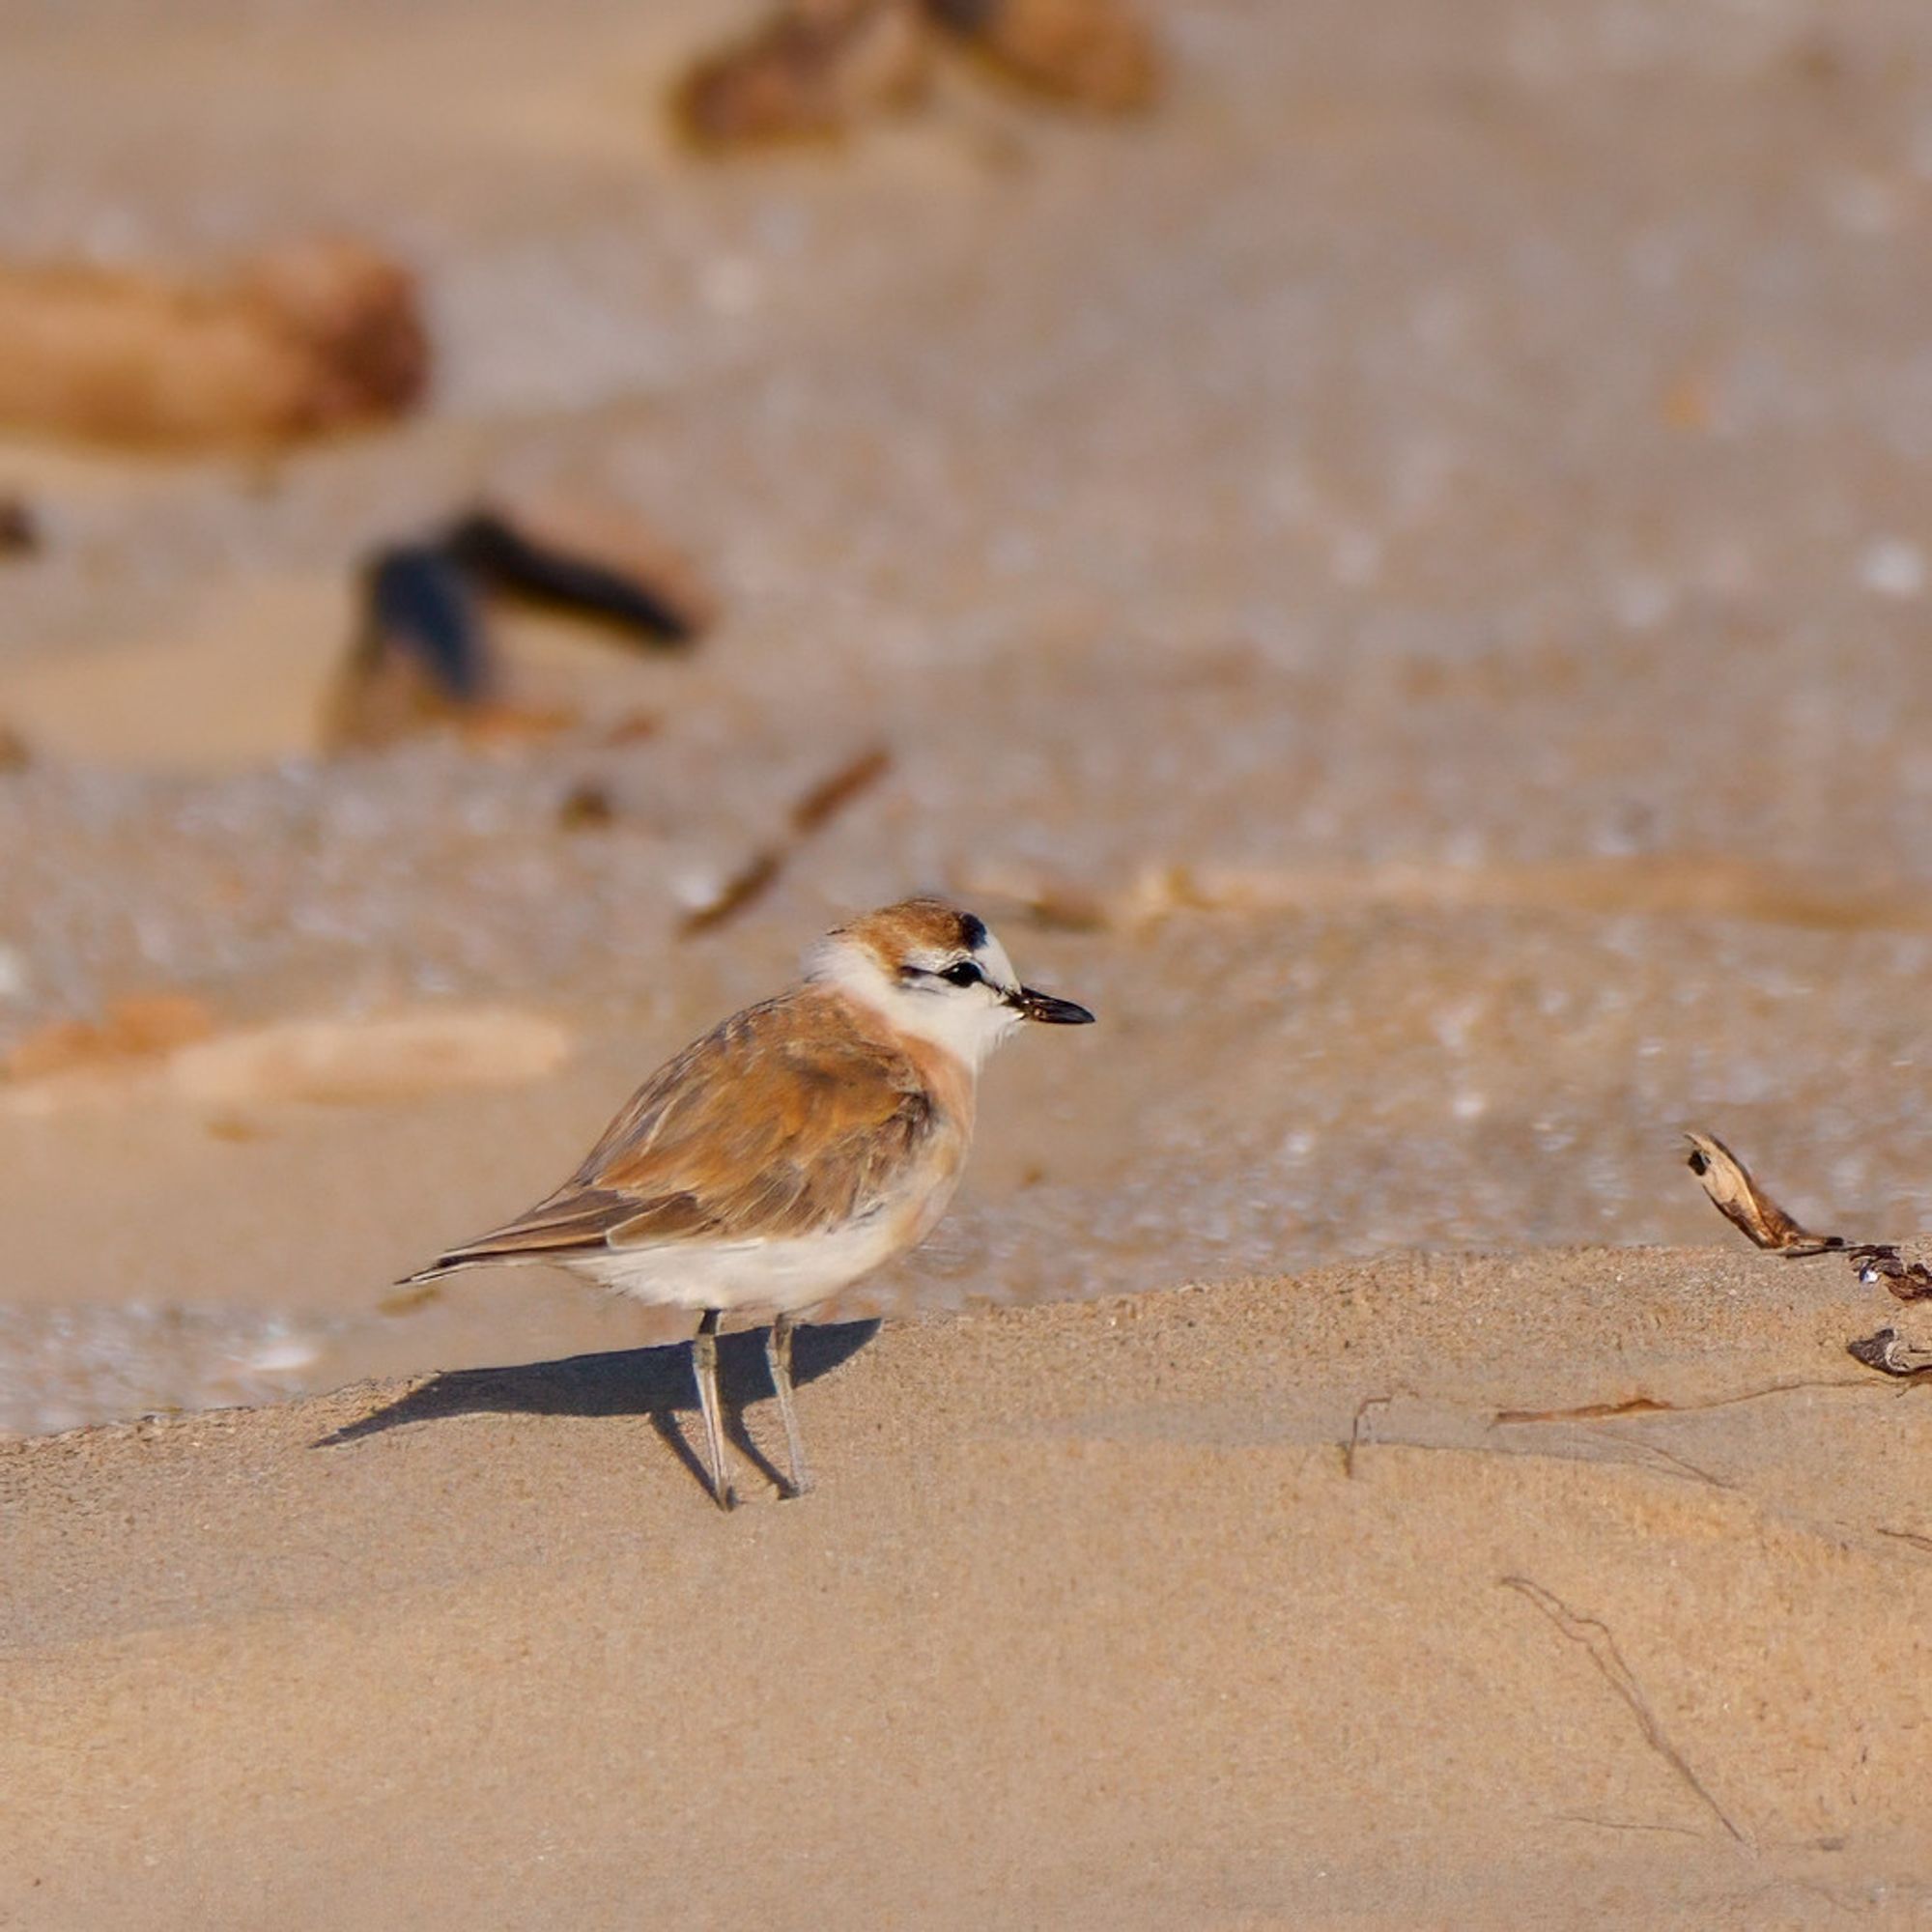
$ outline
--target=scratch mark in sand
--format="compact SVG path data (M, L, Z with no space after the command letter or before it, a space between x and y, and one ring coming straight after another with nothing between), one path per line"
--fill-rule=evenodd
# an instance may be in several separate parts
M1640 1438L1628 1437L1606 1429L1588 1429L1580 1432L1594 1438L1612 1443L1622 1448L1636 1447L1664 1466L1665 1471L1674 1471L1702 1484L1731 1492L1735 1492L1735 1486L1659 1444ZM1626 1461L1626 1466L1656 1467L1655 1463L1616 1459Z
M1932 1553L1932 1537L1917 1532L1878 1525L1874 1525L1878 1534L1906 1544L1928 1553Z
M1570 1822L1611 1831L1634 1833L1658 1833L1701 1837L1702 1833L1690 1828L1670 1824L1619 1820L1579 1813L1564 1812L1549 1814L1555 1822Z
M1729 1816L1662 1729L1641 1688L1623 1658L1608 1628L1599 1619L1578 1615L1545 1587L1524 1577L1501 1577L1501 1584L1524 1597L1568 1638L1584 1647L1604 1677L1636 1718L1645 1742L1666 1761L1737 1843L1749 1847L1752 1841Z

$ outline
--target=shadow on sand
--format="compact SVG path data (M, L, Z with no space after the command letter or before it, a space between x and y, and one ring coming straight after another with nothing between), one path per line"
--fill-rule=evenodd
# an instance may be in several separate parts
M582 1355L522 1366L449 1372L437 1375L394 1403L316 1440L314 1448L334 1448L408 1424L483 1412L585 1416L648 1415L653 1427L708 1494L711 1486L702 1462L676 1417L699 1406L688 1342L645 1349ZM785 1482L744 1431L742 1406L775 1395L765 1356L765 1329L725 1334L720 1338L720 1378L731 1442L775 1487L785 1490ZM880 1325L875 1320L796 1329L792 1364L794 1384L804 1386L838 1367L872 1341Z

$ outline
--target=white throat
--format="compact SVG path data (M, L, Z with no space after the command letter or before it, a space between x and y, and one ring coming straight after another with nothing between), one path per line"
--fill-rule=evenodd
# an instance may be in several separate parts
M903 985L867 948L851 945L836 935L813 948L805 962L808 980L833 988L880 1016L893 1031L941 1048L977 1075L987 1056L1023 1022L993 989L984 986L969 989L934 989Z

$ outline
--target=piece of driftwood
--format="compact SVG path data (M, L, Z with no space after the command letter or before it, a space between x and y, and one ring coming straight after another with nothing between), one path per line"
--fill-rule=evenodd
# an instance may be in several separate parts
M109 442L183 446L267 446L395 417L419 402L427 385L431 355L413 275L390 258L355 241L325 238L265 251L215 279L74 265L0 265L0 426Z

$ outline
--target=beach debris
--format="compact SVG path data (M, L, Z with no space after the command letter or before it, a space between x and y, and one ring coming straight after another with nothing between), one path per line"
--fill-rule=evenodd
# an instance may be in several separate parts
M321 238L263 251L220 277L195 277L71 264L0 265L0 424L95 440L184 447L275 444L397 417L419 402L427 386L431 353L413 275L390 258L353 239Z
M50 1021L26 1035L5 1059L5 1074L10 1083L23 1083L64 1073L161 1058L214 1032L214 1019L203 1002L185 994L151 993L122 996L109 1002L99 1022L72 1018Z
M42 543L42 535L38 520L25 500L17 497L0 496L0 558L29 556L38 554Z
M1772 1383L1694 1401L1676 1401L1641 1393L1616 1399L1552 1408L1496 1410L1490 1419L1490 1427L1619 1420L1634 1416L1696 1413L1767 1400L1803 1390L1863 1386L1858 1379L1804 1378Z
M1198 865L1151 855L1109 879L1085 881L1029 864L979 864L956 881L960 892L1003 901L1013 917L1048 926L1134 932L1175 918L1235 913L1255 916L1388 906L1406 909L1527 908L1542 911L1577 910L1602 915L1720 917L1828 932L1932 930L1932 908L1859 883L1827 883L1732 859L1654 855L1528 864L1442 865L1409 862L1295 867Z
M693 937L721 926L764 895L777 881L783 867L784 849L781 846L761 849L724 881L716 893L687 912L679 924L680 937Z
M587 781L572 787L558 804L556 821L559 830L570 833L605 829L614 823L617 816L616 807L607 786Z
M840 136L863 115L905 110L924 97L930 66L929 39L916 0L787 0L747 37L696 61L672 90L672 116L688 142L708 151Z
M480 601L466 573L436 545L398 545L379 553L365 564L359 588L363 621L332 697L323 738L329 749L381 745L431 725L477 712L492 694L496 671L484 645Z
M221 1033L202 1003L183 995L152 994L114 1000L100 1022L58 1020L28 1035L5 1061L7 1108L43 1114L71 1107L125 1102L130 1080L141 1083L141 1092L208 1110L212 1132L240 1118L254 1127L249 1109L273 1104L378 1105L446 1092L524 1084L553 1073L576 1050L575 1033L548 1015L505 1009L435 1007L371 1017L296 1019Z
M1847 1344L1847 1352L1865 1366L1893 1378L1912 1378L1932 1368L1932 1346L1922 1346L1908 1340L1889 1325L1868 1336Z
M1163 64L1150 26L1125 0L926 0L930 15L1003 78L1058 102L1107 113L1135 113L1151 105L1159 95Z
M1122 888L1086 884L1050 869L999 862L971 865L955 883L962 895L993 902L1007 919L1061 931L1129 931L1158 923L1174 911L1196 904L1185 890L1185 869L1153 864L1144 867Z
M1744 1164L1717 1137L1693 1131L1685 1135L1692 1149L1686 1160L1716 1208L1760 1248L1801 1257L1843 1249L1846 1244L1840 1236L1815 1235L1804 1228L1760 1187Z
M1741 1161L1717 1137L1694 1132L1686 1134L1693 1149L1687 1161L1716 1206L1760 1247L1799 1260L1833 1252L1847 1257L1864 1285L1885 1284L1899 1301L1932 1299L1932 1268L1922 1262L1905 1260L1896 1242L1853 1242L1840 1236L1820 1236L1804 1229L1764 1191Z
M882 780L891 769L891 753L882 745L868 748L833 771L795 802L789 813L790 829L796 838L805 838L818 832L857 797Z
M227 1109L276 1102L340 1106L387 1104L448 1091L520 1085L545 1077L561 1065L576 1049L571 1029L544 1014L494 1008L425 1008L414 1011L366 1017L289 1020L196 1042L174 1056L170 1082L181 1097L196 1104Z
M613 749L636 743L656 735L662 728L662 718L656 712L634 708L623 713L609 723L599 734L599 743L607 748Z
M592 554L586 540L526 516L519 524L487 507L459 519L440 539L441 552L479 585L494 594L605 625L619 634L658 647L687 642L714 619L710 598L683 559L661 545L644 554L608 559Z
M501 668L487 627L488 609L496 602L523 603L584 618L629 641L658 650L683 646L714 618L712 598L683 557L634 529L615 531L608 516L601 526L612 539L609 556L565 536L562 518L517 517L488 505L465 513L429 538L383 547L362 567L359 629L327 701L322 736L329 753L380 747L420 731L451 724L479 739L550 734L578 722L571 712L514 704L503 697ZM638 735L635 713L612 742Z
M690 145L708 152L841 137L863 119L910 111L926 100L936 47L959 46L991 73L1045 99L1104 113L1130 113L1150 106L1159 94L1163 66L1155 37L1127 0L784 0L749 35L698 59L674 85L670 99L672 119Z
M0 777L26 770L33 763L33 752L29 743L15 728L0 720Z
M1847 1252L1857 1264L1861 1282L1870 1286L1883 1283L1898 1300L1911 1302L1932 1297L1932 1268L1922 1262L1903 1260L1897 1243L1860 1244Z
M800 797L788 812L786 837L753 853L712 895L687 912L679 924L680 937L693 937L723 925L769 891L800 847L888 774L893 761L888 748L875 745L842 763Z
M1839 1254L1852 1265L1861 1285L1884 1284L1896 1299L1909 1303L1932 1299L1932 1267L1922 1261L1906 1259L1898 1242L1856 1242L1839 1236L1818 1236L1801 1226L1773 1200L1736 1155L1717 1137L1694 1131L1686 1135L1692 1148L1687 1161L1716 1207L1759 1247L1794 1260ZM1848 1352L1864 1365L1889 1375L1911 1377L1932 1366L1932 1349L1920 1349L1889 1327L1847 1345Z

